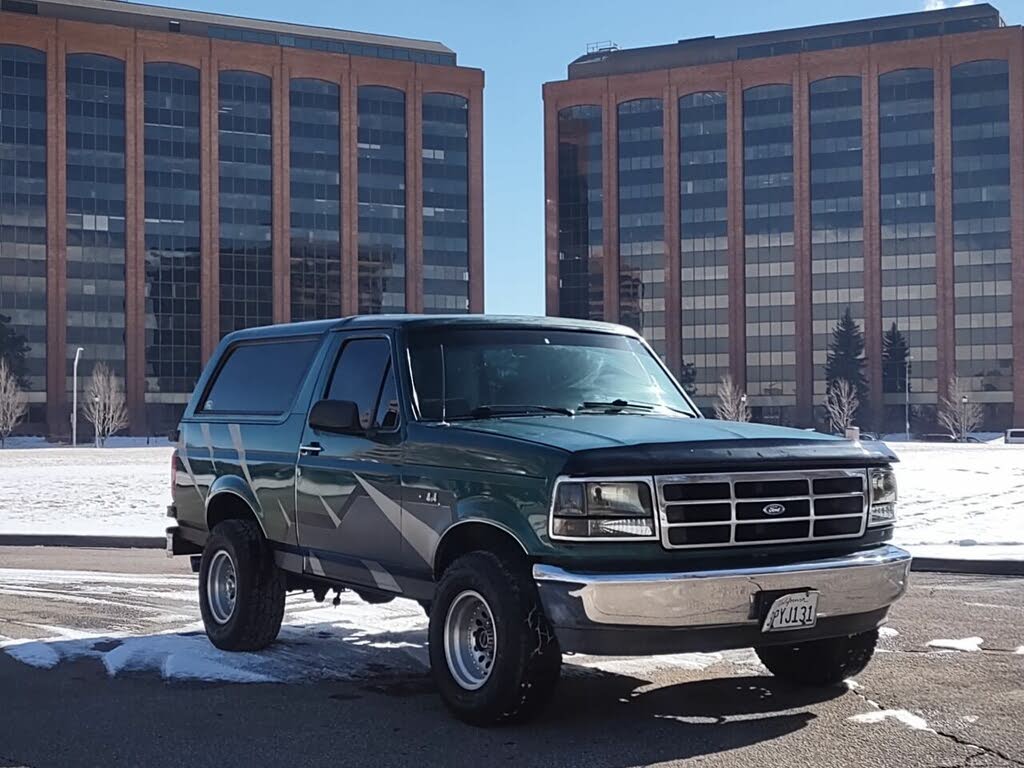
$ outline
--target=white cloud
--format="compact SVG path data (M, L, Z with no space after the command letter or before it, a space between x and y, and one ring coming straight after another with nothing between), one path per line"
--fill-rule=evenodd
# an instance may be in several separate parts
M949 0L927 0L924 6L924 10L928 11L939 10L949 7L957 7L973 5L976 0L958 0L958 2L949 2Z

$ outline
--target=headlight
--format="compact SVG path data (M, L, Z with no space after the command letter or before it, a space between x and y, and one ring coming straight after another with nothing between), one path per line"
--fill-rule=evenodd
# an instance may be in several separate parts
M869 521L869 526L882 526L895 524L895 507L897 499L897 487L895 475L891 468L870 469L870 485L871 501Z
M557 539L619 539L652 538L656 535L650 484L642 482L603 482L563 481L557 484L551 517L551 537Z

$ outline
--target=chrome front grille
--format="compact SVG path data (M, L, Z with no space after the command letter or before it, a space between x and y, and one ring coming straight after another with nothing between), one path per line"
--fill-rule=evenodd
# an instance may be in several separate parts
M660 476L656 478L662 542L666 548L691 548L775 544L859 537L865 532L868 505L867 476L865 470L810 470L801 472L762 472Z

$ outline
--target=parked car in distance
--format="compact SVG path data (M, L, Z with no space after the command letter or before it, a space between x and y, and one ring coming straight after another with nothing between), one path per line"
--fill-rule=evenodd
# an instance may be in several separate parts
M305 590L321 601L332 591L349 590L371 604L410 597L429 614L429 658L439 695L456 716L478 725L527 718L550 700L565 652L625 656L752 647L773 674L799 685L834 686L867 666L890 607L906 590L911 556L891 545L897 488L888 449L794 429L706 420L648 345L633 330L609 324L549 318L373 316L244 330L225 336L202 375L175 434L168 554L193 556L204 626L213 645L229 651L258 651L278 636L288 591Z
M924 434L919 437L919 440L923 442L931 442L952 443L957 442L956 438L952 435L948 433L931 433L929 434Z
M1007 444L1024 444L1024 429L1009 429L1005 431L1004 442Z

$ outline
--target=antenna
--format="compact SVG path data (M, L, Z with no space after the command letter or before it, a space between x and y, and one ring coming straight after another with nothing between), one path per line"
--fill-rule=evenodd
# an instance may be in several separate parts
M441 371L441 421L443 424L447 424L446 413L446 375L445 348L443 342L440 345Z

